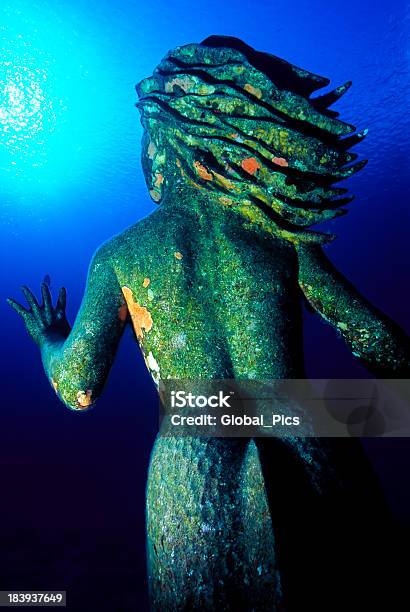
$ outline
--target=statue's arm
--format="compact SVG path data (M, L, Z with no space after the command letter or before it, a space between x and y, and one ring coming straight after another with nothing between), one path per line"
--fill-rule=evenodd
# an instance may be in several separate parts
M327 321L339 331L353 352L371 372L380 377L396 377L408 378L410 374L410 339L400 327L368 302L342 274L332 264L319 246L304 245L298 247L299 269L299 284L310 305Z
M12 299L8 299L9 303L24 320L27 330L40 349L45 372L52 386L62 401L72 409L83 410L91 406L99 396L109 373L124 326L127 312L123 297L116 276L102 247L94 256L89 269L86 289L77 318L71 331L65 315L65 289L61 288L55 308L52 303L49 289L44 283L41 288L43 301L40 305L28 287L23 287L23 292L30 307L28 311Z

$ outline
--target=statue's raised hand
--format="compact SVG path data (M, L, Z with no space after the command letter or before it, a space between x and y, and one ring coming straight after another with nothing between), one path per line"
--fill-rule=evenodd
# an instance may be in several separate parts
M36 344L41 346L45 343L65 340L70 332L70 326L67 320L65 311L66 303L66 291L64 287L60 289L56 305L57 306L53 307L50 290L46 283L41 283L42 304L38 303L36 298L30 289L23 285L22 290L29 306L28 310L10 297L6 300L22 318L26 326L28 332Z

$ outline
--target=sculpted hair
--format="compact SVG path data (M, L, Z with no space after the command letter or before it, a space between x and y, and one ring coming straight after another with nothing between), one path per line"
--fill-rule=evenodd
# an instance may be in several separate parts
M294 66L272 55L256 51L237 38L212 36L199 44L191 44L171 50L155 69L154 74L137 85L138 104L145 133L147 154L143 166L152 198L159 203L167 180L175 180L175 172L195 188L214 192L223 206L236 208L252 222L258 223L262 216L267 217L272 232L294 242L304 241L323 242L330 240L334 236L306 230L310 226L343 215L347 210L339 208L354 198L346 196L347 190L333 185L359 171L365 164L365 160L353 163L357 155L348 151L352 146L362 140L368 130L353 134L355 127L338 119L338 114L328 108L350 88L350 81L323 96L310 97L312 93L329 84L329 80Z

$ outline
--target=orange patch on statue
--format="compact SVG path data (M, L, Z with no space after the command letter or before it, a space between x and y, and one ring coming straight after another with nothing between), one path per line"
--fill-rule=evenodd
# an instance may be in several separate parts
M204 180L213 180L213 176L201 162L197 161L195 161L193 165L198 176Z
M256 172L261 166L261 165L257 160L255 157L251 157L244 159L241 163L241 167L248 173L252 175L254 175Z
M243 89L257 98L259 99L262 97L262 93L261 89L255 87L248 83L246 83Z
M58 392L58 383L52 378L51 377L50 381L54 390L57 395Z
M183 258L183 257L182 253L178 252L174 252L174 255L177 260L182 260Z
M159 202L161 199L161 194L157 191L153 189L152 188L149 192L151 197L155 202Z
M288 167L288 162L285 158L273 157L272 160L273 163L282 167Z
M120 320L120 321L124 322L126 320L128 312L127 305L125 304L123 304L119 307L118 312L118 316Z
M155 187L160 188L160 187L164 181L164 178L162 174L160 173L156 173L155 176L155 181L154 183Z
M144 307L137 303L134 299L132 291L126 286L122 287L122 291L128 307L135 333L138 339L143 340L144 332L147 333L151 330L153 323L150 312Z
M79 391L77 394L77 405L81 408L85 408L91 405L92 403L92 390L87 389L89 390L83 391Z
M150 279L147 277L145 278L144 279L142 285L144 288L148 287L150 283Z

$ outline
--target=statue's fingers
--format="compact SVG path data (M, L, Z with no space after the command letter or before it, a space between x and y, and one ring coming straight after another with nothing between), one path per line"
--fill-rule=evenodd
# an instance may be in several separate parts
M38 303L34 295L30 289L26 286L22 286L21 289L30 307L33 314L37 320L41 322L42 320L40 308Z
M59 291L56 307L56 308L57 313L63 314L65 313L66 303L66 289L62 286Z
M30 315L29 311L28 311L21 305L13 299L11 298L7 298L7 303L22 317L24 321L26 321Z
M41 289L44 309L47 320L49 322L51 321L52 313L52 303L50 290L46 283L42 283L41 285Z

